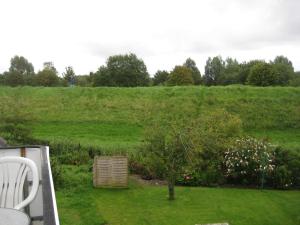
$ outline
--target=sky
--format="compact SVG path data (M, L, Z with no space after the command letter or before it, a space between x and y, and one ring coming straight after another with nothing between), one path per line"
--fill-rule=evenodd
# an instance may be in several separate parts
M289 58L293 63L295 70L300 70L300 0L168 0L40 0L0 0L0 73L9 69L11 58L16 55L21 55L28 59L34 66L36 72L42 69L44 61L52 61L61 74L66 66L72 66L77 74L86 74L97 69L104 64L109 56L117 54L135 53L138 57L144 60L150 74L154 74L158 70L172 70L175 65L181 65L189 57L193 59L202 73L208 57L220 55L224 58L229 57L235 58L240 62L256 59L272 60L278 55L283 55Z

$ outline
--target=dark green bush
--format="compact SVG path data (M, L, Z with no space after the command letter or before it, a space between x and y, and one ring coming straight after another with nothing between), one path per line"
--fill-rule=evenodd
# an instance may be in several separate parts
M50 163L51 165L52 176L54 184L55 190L59 189L62 185L63 181L62 175L63 175L62 165L61 165L56 157L51 157Z
M299 151L295 151L283 149L278 147L275 152L276 156L275 163L276 165L274 173L274 176L269 178L270 182L275 188L283 189L294 188L299 188L300 186L300 155Z

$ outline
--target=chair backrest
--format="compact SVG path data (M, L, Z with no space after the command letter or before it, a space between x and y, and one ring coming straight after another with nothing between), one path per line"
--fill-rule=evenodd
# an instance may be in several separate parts
M13 208L19 210L23 208L29 204L33 201L37 193L39 186L39 176L37 167L35 163L31 160L27 158L7 156L8 157L0 157L0 207L7 208ZM24 186L26 178L31 173L32 180L32 184L30 192L25 200L23 196Z

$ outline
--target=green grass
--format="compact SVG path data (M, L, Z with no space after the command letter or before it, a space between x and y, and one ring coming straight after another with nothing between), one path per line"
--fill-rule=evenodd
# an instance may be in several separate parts
M76 175L75 181L71 181L68 188L56 192L60 219L62 225L99 225L105 223L111 225L148 225L152 224L167 225L193 225L199 223L228 222L232 225L251 225L255 224L266 225L300 225L300 191L284 191L245 189L223 188L181 187L176 187L176 200L172 202L167 200L167 187L163 186L156 186L142 185L131 179L128 189L94 189L91 184L91 175L85 171L87 167L74 167L70 166L66 167L67 175L70 179Z
M34 137L50 140L62 140L66 139L86 145L94 145L112 148L116 146L130 149L139 144L143 136L143 127L150 117L157 114L167 115L178 114L183 110L191 110L199 115L203 115L218 109L225 109L231 113L237 115L242 119L244 130L249 134L256 136L267 136L274 142L289 148L300 148L300 88L288 87L260 87L238 86L198 87L149 87L127 88L85 88L81 87L69 88L21 87L16 88L0 87L0 104L7 104L7 101L22 101L22 110L31 114L35 121L32 125ZM172 106L170 110L166 105Z
M142 137L143 130L141 126L134 124L94 121L96 122L67 122L64 121L60 122L43 122L35 124L34 127L33 133L36 138L53 141L60 141L67 140L71 141L75 143L80 143L84 145L100 146L107 149L118 148L127 148L129 149L139 145Z
M295 149L300 150L300 129L291 129L277 130L273 130L269 129L271 130L258 130L248 131L248 134L254 136L261 138L266 138L272 143L277 144L275 145L280 145L289 149Z

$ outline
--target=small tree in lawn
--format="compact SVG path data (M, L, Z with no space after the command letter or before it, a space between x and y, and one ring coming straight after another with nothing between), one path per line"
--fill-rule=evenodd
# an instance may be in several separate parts
M194 146L191 140L190 141L192 129L189 129L187 126L179 125L175 123L171 123L167 125L162 125L162 123L156 123L148 128L146 132L146 137L145 154L147 163L152 167L158 166L162 170L161 172L167 181L168 183L169 200L175 200L175 193L174 189L176 178L182 171L185 166L192 162L193 156L192 156L195 150Z

